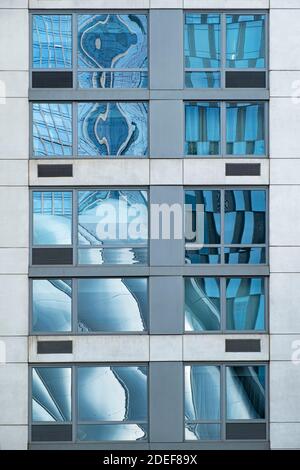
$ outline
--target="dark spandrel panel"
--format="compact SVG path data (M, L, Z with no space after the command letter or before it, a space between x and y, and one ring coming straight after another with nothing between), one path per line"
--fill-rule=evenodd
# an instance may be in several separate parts
M63 279L34 279L32 282L32 332L66 332L71 331L72 289L71 280Z
M225 248L224 250L225 264L266 264L266 248L262 247L235 247L233 248Z
M267 438L267 434L266 423L226 423L226 439L235 440L264 440Z
M77 427L77 437L78 441L92 442L99 441L147 441L147 424L92 424L79 424Z
M73 248L32 248L32 265L73 265Z
M221 440L221 426L219 423L213 424L215 423L203 423L199 424L193 423L185 423L185 440L188 441L192 440L209 441Z
M225 244L236 244L249 245L264 244L266 241L266 190L225 190Z
M191 72L185 71L185 84L186 88L220 88L221 84L220 83L220 72Z
M90 367L78 367L78 421L111 421L123 422L147 421L147 371L146 367L129 366L119 367L90 366Z
M32 88L73 88L73 72L62 72L58 71L54 72L48 72L45 71L41 72L32 72Z
M93 15L89 14L82 15L78 15L78 65L79 69L97 68L102 69L108 68L123 69L129 68L133 69L146 68L148 63L147 50L147 15L133 13L128 15L108 14Z
M64 425L66 424L54 425L48 425L42 424L44 425L32 425L31 430L31 440L34 442L63 442L72 441L72 424Z
M211 277L190 277L185 279L185 331L215 331L220 330L220 279Z
M266 72L257 72L253 71L241 72L235 71L233 72L226 72L226 88L266 88Z
M219 366L194 365L194 366L185 366L185 421L188 422L197 420L206 421L216 421L220 420L220 392L221 374Z
M106 278L104 279L78 279L78 331L83 332L114 332L137 331L143 331L147 330L148 312L147 278Z
M72 156L72 107L71 103L33 103L32 108L32 120L33 142L33 156L38 157L56 156L67 157Z
M189 190L185 192L185 199L186 225L191 231L191 235L195 234L194 236L187 239L187 233L186 236L186 241L190 243L191 242L203 243L207 245L216 245L220 243L221 217L221 192L218 190ZM204 227L197 217L197 213L203 213L204 210ZM191 221L187 217L188 213L190 215Z
M226 339L225 342L225 352L261 352L260 340L254 339Z
M72 354L73 350L73 346L72 341L64 341L60 340L56 341L53 340L49 341L38 341L37 344L37 353L40 354Z
M105 264L110 265L118 264L129 265L137 264L148 265L148 247L140 247L138 248L104 248L82 249L78 249L78 263L82 265L101 265Z
M218 155L220 152L220 108L219 103L209 102L185 103L185 155Z
M148 107L147 103L138 102L132 103L127 102L93 103L78 103L78 156L146 156L148 151Z
M185 260L186 264L219 264L221 261L221 249L219 248L213 248L205 247L201 249L186 249L185 252Z
M72 64L72 15L50 15L42 14L40 15L33 15L32 20L32 37L33 47L32 52L33 68L58 69L62 68L64 69L71 68Z
M185 14L184 41L184 46L185 64L186 68L209 68L213 67L218 68L220 65L220 29L221 18L219 14L213 13L208 14L190 13Z
M126 89L137 88L148 88L148 71L125 71L111 72L107 71L103 72L87 72L78 72L78 84L79 88L87 89L88 88L115 88L119 89L122 88Z
M59 165L52 164L50 165L44 164L40 165L38 165L38 177L72 177L73 175L73 165L63 164L57 164Z
M256 366L226 366L226 401L227 419L232 420L240 420L263 419L265 418L266 397L265 390L265 381L266 367L264 366L254 365Z
M226 176L260 176L261 172L261 166L260 164L252 163L226 163L225 168L225 172Z
M32 422L65 422L71 420L71 377L72 373L70 367L34 367L32 370Z

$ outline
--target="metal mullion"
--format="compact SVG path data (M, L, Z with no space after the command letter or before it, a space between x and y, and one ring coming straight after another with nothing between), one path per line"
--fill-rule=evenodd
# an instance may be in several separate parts
M77 125L78 119L78 103L76 102L72 102L72 149L73 157L78 157L78 123Z
M220 72L221 76L221 89L225 89L226 87L225 66L226 68L226 13L222 11L221 16L221 32L220 36L221 42L221 46L220 50L221 56L221 68Z
M226 134L226 102L221 100L220 104L220 108L221 130L221 134L220 153L220 157L223 158L226 156L227 149Z
M221 276L220 281L220 294L221 298L220 307L220 332L225 333L226 331L226 278Z
M71 397L72 417L71 415L72 421L72 442L75 443L77 439L76 440L77 434L77 408L76 404L77 394L77 385L76 366L73 364L71 365L72 381Z
M221 254L220 265L225 264L224 246L224 242L225 216L225 189L220 189L220 214L221 220L220 227L220 242Z
M77 230L78 224L78 195L77 190L73 189L72 192L72 234L73 256L73 266L77 266L78 262L78 228Z
M73 89L77 89L77 13L72 12L72 57L73 85Z
M219 364L220 370L221 381L220 392L220 410L221 430L221 440L226 440L226 365L224 364Z
M71 279L72 283L72 311L71 309L72 315L72 332L73 334L77 334L77 330L78 320L77 322L78 316L78 282L77 278L73 278Z

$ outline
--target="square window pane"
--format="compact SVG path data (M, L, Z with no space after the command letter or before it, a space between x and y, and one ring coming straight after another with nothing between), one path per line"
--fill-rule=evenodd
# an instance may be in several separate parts
M186 422L198 420L209 421L220 420L220 366L202 366L194 365L194 366L185 366L185 418Z
M185 155L218 155L220 152L220 107L219 103L211 102L191 102L185 104Z
M220 65L220 15L215 13L207 14L189 13L185 15L184 40L185 68L218 68Z
M227 30L226 53L226 63L228 68L265 68L265 15L254 14L256 15L247 14L241 15L235 14L226 15Z
M33 42L32 51L33 69L70 69L72 66L72 15L32 15L32 40Z
M221 194L219 190L189 190L185 192L186 230L186 237L190 238L185 240L190 243L196 242L199 243L203 243L206 245L214 245L220 243L221 217L221 207L220 209L221 201ZM204 211L203 223L199 223L198 213Z
M206 441L211 440L221 440L221 425L217 423L218 424L210 423L203 423L199 424L193 423L185 423L185 440L202 440Z
M72 327L72 281L69 279L34 279L32 282L32 332L64 332L71 331Z
M262 102L251 103L239 102L231 102L226 104L226 135L227 140L226 151L228 155L266 155L265 132L265 104Z
M265 382L266 366L226 366L226 397L227 419L236 420L261 419L265 419L265 404L266 400L265 391Z
M131 103L125 102L91 102L89 103L78 103L78 156L143 156L147 155L148 149L148 104L140 102Z
M185 331L193 331L197 332L202 331L216 331L220 329L220 279L211 277L190 277L185 279Z
M264 278L232 278L226 280L226 328L229 330L243 331L244 330L265 330L265 286Z
M72 245L72 192L41 192L35 191L33 194L33 245Z
M71 384L72 372L71 367L34 367L32 370L32 422L71 422Z

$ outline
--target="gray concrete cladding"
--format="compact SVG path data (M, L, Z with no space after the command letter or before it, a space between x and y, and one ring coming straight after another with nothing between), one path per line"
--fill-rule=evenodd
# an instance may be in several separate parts
M81 362L85 360L92 362L150 362L150 436L153 443L143 445L148 448L198 448L200 443L183 444L183 400L182 361L202 362L241 361L270 361L270 448L300 448L300 406L299 402L300 368L295 361L300 332L298 315L300 270L299 222L297 216L300 200L300 147L299 140L300 112L295 93L300 77L300 0L85 0L85 8L122 9L150 9L150 76L150 89L142 99L150 100L150 160L114 160L73 161L74 175L70 178L37 178L37 161L29 161L29 111L28 94L29 72L29 48L28 9L82 9L82 0L1 0L0 5L0 79L6 87L6 103L0 106L0 211L2 223L0 238L0 335L6 346L6 364L0 366L0 449L27 449L28 443L28 363ZM167 267L172 276L164 276L165 258L170 259L170 252L163 247L162 256L157 255L155 276L150 276L151 310L150 335L74 336L72 355L37 355L37 337L30 337L28 350L28 311L29 207L28 186L34 187L103 185L120 186L148 186L156 200L176 198L184 185L228 185L270 185L270 335L230 335L226 334L182 335L183 321L181 305L183 294L182 271L172 272L172 262ZM250 160L262 165L260 176L225 176L225 164L231 159L182 159L184 134L182 99L205 99L205 93L192 95L183 90L183 9L270 9L270 161ZM260 339L261 353L239 353L225 352L225 339ZM220 91L218 99L250 98L249 91L239 95ZM173 246L178 259L174 264L176 270L183 253ZM39 276L54 274L40 268ZM244 447L259 447L257 443L244 443ZM219 448L225 445L237 448L237 444L221 443ZM124 448L123 444L112 444L111 448ZM259 98L268 99L268 92L264 92ZM39 98L30 91L30 99ZM49 341L58 337L45 336ZM169 191L162 186L171 186Z

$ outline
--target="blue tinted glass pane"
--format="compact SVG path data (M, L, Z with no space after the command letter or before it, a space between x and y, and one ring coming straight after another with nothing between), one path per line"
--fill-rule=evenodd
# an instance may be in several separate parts
M147 281L145 278L107 278L103 279L78 279L78 302L77 306L78 312L78 331L84 332L107 331L105 332L122 331L143 331L147 329L148 310Z
M226 396L227 418L234 420L238 419L242 420L251 419L265 419L265 376L266 370L265 366L228 366L226 369Z
M230 155L266 155L265 136L265 107L264 103L257 103L231 102L226 104L226 116L227 154Z
M185 63L185 68L203 68L220 67L220 15L215 13L207 14L190 13L185 15L184 43Z
M71 420L71 367L35 367L32 371L32 422L67 422Z
M220 225L221 221L220 206L220 190L190 190L185 192L185 203L186 207L185 210L191 212L191 232L195 233L194 238L187 240L189 242L204 242L205 245L212 245L220 243ZM204 228L203 224L199 224L197 218L197 207L203 213L204 210ZM192 237L192 233L189 235ZM197 232L201 231L201 233Z
M33 194L33 245L68 245L72 244L72 192L41 192L35 191Z
M36 279L32 281L32 330L35 332L58 332L69 331L72 329L71 320L72 298L72 287L71 280L61 279Z
M185 366L185 421L205 420L211 421L220 419L220 366Z
M78 191L78 244L84 246L113 245L143 244L147 244L148 232L148 204L146 191L128 190L104 190L100 191Z
M236 15L226 15L227 23L227 36L226 51L227 67L234 68L265 68L265 15Z
M205 278L195 277L193 278L185 278L185 331L205 331L220 330L220 279L207 277Z
M226 264L266 264L266 249L258 247L236 247L234 248L224 248L225 260Z
M78 84L79 88L146 88L148 87L148 72L146 71L141 72L137 71L133 71L127 72L128 71L111 72L105 71L107 72L82 72L78 73Z
M147 15L129 14L131 15L104 14L100 15L78 15L78 65L79 69L90 68L102 69L109 68L124 69L129 68L134 69L147 68Z
M107 424L95 425L79 424L77 427L77 439L80 441L147 441L147 425L137 424Z
M266 241L266 192L263 190L225 190L225 244L241 244L245 245L254 244L264 244Z
M71 68L72 64L72 19L71 15L33 15L32 25L33 37L33 49L32 53L33 59L33 68L58 69L64 69Z
M145 265L148 264L148 249L146 245L145 247L117 248L104 248L82 249L78 249L78 263L82 265L122 264L128 265L137 264L141 264Z
M229 330L235 330L239 331L246 330L264 330L265 326L265 299L264 278L232 278L226 280L226 328Z
M220 248L212 248L204 247L206 248L198 249L187 249L185 252L185 263L188 264L219 264L221 261L221 252Z
M33 155L41 157L48 156L72 156L72 105L64 103L34 103L32 107L33 144Z
M188 88L220 88L220 73L218 72L185 72L185 86Z
M220 151L220 108L218 103L193 102L185 104L185 155L218 155Z
M148 104L140 102L131 103L121 102L114 102L104 103L78 103L78 154L81 156L106 156L110 155L115 156L125 155L134 156L143 156L147 154L148 138Z
M185 423L185 440L205 440L203 441L211 440L221 440L221 424L203 423L199 424L191 423Z
M147 421L147 371L146 367L119 367L116 366L112 367L78 367L78 421Z

